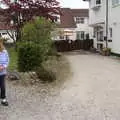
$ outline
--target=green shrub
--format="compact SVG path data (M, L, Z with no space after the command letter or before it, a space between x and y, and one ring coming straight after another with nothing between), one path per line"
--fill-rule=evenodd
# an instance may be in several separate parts
M14 47L10 47L12 48L7 48L7 50L9 54L10 58L10 62L8 68L10 70L17 70L18 68L17 64L18 66L17 62L18 64L18 53L16 52Z
M44 19L46 18L39 18L39 17L34 20L35 21L29 22L23 27L21 35L22 35L22 42L27 42L25 41L29 42L33 42L40 45L41 48L44 53L42 54L46 53L45 54L49 52L52 48L53 42L51 38L51 33L54 28L54 24L50 22L51 21Z
M55 47L54 46L54 45L51 46L51 50L50 48L47 55L50 56L56 56L58 52L57 51Z
M22 72L34 71L36 68L37 67L40 65L43 60L44 59L45 59L43 55L39 45L33 43L29 43L25 42L27 43L23 43L19 45L18 52L18 69L21 73Z
M51 54L53 42L51 38L51 32L53 28L53 24L50 21L43 18L39 18L39 17L34 20L35 21L29 22L25 25L24 26L22 30L21 37L21 42L17 45L18 47L18 67L19 71L26 72L30 71L34 71L37 67L41 66L41 63L46 60L47 60L50 52Z
M36 72L37 75L39 79L43 81L44 82L51 82L55 80L56 80L56 76L55 73L54 73L51 71L47 70L43 67L42 66L38 68Z

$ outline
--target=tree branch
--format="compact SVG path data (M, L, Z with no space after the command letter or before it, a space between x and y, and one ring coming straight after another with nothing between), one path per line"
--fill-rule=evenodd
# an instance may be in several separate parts
M14 42L14 44L16 40L15 39L14 32L11 31L10 33L8 29L7 32L7 33Z

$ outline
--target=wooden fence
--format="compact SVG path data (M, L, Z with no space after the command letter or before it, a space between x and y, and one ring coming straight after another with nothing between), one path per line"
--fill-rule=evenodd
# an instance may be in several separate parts
M55 46L58 52L64 52L68 51L77 50L83 49L84 50L89 50L92 46L93 48L93 40L91 39L87 40L74 40L76 41L68 40L59 40L54 42L55 44Z

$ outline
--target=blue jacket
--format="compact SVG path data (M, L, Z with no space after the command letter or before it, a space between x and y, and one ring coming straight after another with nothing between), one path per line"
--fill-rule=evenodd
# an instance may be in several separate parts
M2 71L0 71L0 75L5 75L7 72L7 70L6 70L9 63L9 58L7 50L2 50L4 51L0 52L0 65L2 65L5 69Z

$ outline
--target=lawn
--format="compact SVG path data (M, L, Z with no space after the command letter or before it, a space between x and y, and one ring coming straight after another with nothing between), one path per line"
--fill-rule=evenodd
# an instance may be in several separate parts
M17 53L14 48L7 48L9 54L10 60L9 66L8 69L11 70L16 70L17 68Z

